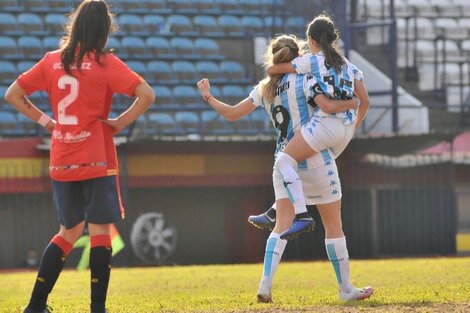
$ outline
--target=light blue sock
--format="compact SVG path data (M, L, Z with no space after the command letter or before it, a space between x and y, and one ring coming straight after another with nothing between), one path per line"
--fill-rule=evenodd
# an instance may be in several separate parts
M278 266L282 257L285 247L288 241L280 239L280 234L272 232L268 238L265 253L262 280L270 285L275 274Z

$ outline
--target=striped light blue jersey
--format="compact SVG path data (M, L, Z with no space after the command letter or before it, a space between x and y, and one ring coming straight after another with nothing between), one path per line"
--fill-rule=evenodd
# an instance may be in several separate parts
M344 100L351 99L353 96L355 80L363 80L363 73L356 66L345 59L345 63L342 68L342 72L338 74L334 67L327 66L323 52L320 52L316 54L307 53L302 56L298 57L291 62L297 73L302 74L309 74L313 75L322 91L330 98ZM329 114L316 107L315 110L314 115L318 117L335 117L343 119L345 124L353 124L356 119L356 111L352 109L342 112Z
M251 92L249 96L255 106L263 106L267 112L277 132L277 140L275 156L282 150L293 137L295 132L300 131L301 126L307 123L315 110L307 103L312 94L311 91L316 82L311 75L286 74L281 80L278 86L276 94L277 94L272 103L267 103L260 93L258 85ZM304 161L299 163L299 170L304 170L311 169L330 164L334 158L329 148Z

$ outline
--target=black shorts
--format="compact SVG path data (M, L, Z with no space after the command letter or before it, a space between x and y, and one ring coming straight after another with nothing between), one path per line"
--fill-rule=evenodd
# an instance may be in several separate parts
M107 224L116 222L121 220L123 216L123 212L117 176L110 176L100 177L82 181L64 182L52 180L52 187L53 201L58 213L58 221L68 229L72 228L85 220L90 223L97 224Z

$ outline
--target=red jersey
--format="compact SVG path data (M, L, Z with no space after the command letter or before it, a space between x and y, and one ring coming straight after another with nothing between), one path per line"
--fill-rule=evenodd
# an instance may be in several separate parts
M51 136L50 165L50 175L54 180L63 181L76 181L117 174L118 166L115 146L113 141L111 128L99 119L107 119L111 108L112 96L115 92L134 96L135 89L144 80L130 69L123 61L111 54L104 54L100 59L101 65L94 60L94 54L85 55L80 71L74 65L71 69L72 76L66 73L61 63L61 51L48 52L34 67L20 75L17 81L28 95L36 91L44 91L48 94L54 117L57 122Z

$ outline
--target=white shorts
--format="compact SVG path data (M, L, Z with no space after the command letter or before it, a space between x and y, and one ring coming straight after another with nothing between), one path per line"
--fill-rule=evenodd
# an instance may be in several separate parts
M334 202L341 199L342 196L341 185L336 164L334 160L331 160L327 165L307 170L297 171L302 182L305 199L307 205L326 204ZM284 186L283 181L278 171L274 170L273 173L273 183L275 194L275 199L277 200L289 198L286 188Z
M328 118L312 117L307 124L301 127L301 133L304 139L314 151L319 152L327 148L330 148L336 158L342 153L354 136L355 126L352 124L344 124L342 120L338 118Z

